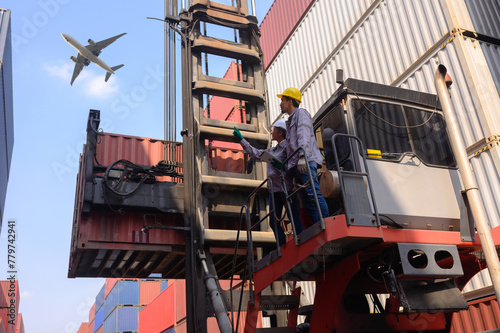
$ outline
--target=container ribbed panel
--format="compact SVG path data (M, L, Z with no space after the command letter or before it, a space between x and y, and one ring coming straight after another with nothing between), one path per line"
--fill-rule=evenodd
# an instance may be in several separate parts
M498 38L500 38L500 1L496 0L486 1L470 0L466 0L466 5L468 10L476 32Z

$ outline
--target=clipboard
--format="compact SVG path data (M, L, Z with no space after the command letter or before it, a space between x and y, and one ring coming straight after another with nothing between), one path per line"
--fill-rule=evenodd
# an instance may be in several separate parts
M281 163L281 161L273 155L267 151L264 151L260 156L260 160L267 163L272 163L270 162L276 161L280 163Z

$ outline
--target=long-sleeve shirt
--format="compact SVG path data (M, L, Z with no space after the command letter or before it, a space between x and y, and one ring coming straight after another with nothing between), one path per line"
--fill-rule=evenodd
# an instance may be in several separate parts
M283 161L286 159L287 141L283 140L277 145L268 149L258 149L254 147L246 140L242 139L240 143L245 151L254 159L260 160L260 156L265 150L277 158L278 160ZM283 190L280 175L280 171L268 164L267 169L267 176L273 184L273 192L283 192ZM287 174L285 174L285 182L287 190L290 191L293 187L292 181L291 177ZM268 185L268 189L271 190L269 183Z
M303 147L307 154L307 158L309 162L315 161L321 167L323 159L315 138L312 120L310 113L305 108L296 108L289 116L287 123L287 136L286 141L288 142L287 151L287 156L291 156L293 152L297 150L299 147ZM287 164L287 168L288 170L297 165L299 158L304 155L302 151L300 151L290 159Z

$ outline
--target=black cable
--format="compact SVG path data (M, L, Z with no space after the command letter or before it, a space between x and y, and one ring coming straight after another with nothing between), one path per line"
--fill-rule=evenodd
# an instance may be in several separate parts
M403 225L395 221L387 215L379 214L379 217L384 217L390 221L390 223L387 223L387 221L383 221L381 218L381 223L384 222L386 223L383 225L386 225L390 226L391 225L399 229L403 229L404 227Z

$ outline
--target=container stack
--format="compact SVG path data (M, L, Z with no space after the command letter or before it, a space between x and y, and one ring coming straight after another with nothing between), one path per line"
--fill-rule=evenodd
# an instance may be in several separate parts
M105 285L103 285L103 286L99 292L96 297L95 307L94 322L94 327L93 332L88 332L91 333L102 333L103 331L102 329L104 317L103 313L104 311L104 306L103 308L105 298L104 297L105 289Z
M19 285L17 280L6 280L4 281L0 281L0 332L11 333L15 333L18 322L21 319L18 313L20 301ZM22 325L22 332L24 332L24 325Z
M170 280L168 286L163 292L140 311L139 316L139 328L138 333L187 333L185 280ZM209 317L207 320L207 333L220 333L215 317ZM246 312L242 311L239 320L239 328L237 333L243 333L245 320L246 316ZM219 281L223 289L229 289L229 281ZM257 323L259 328L261 327L262 319L260 313ZM234 323L237 320L235 312Z
M18 315L16 323L16 333L25 333L24 322L23 323L23 318L21 313L18 313Z
M81 324L79 330L78 329L77 333L87 333L89 330L89 323L85 322Z
M95 314L95 311L96 303L94 303L89 312L88 331L88 333L94 333Z
M90 310L88 323L83 323L77 333L120 333L125 332L129 333L138 332L139 311L156 298L163 291L168 287L168 280L149 280L108 278L105 283L97 295L95 303Z

